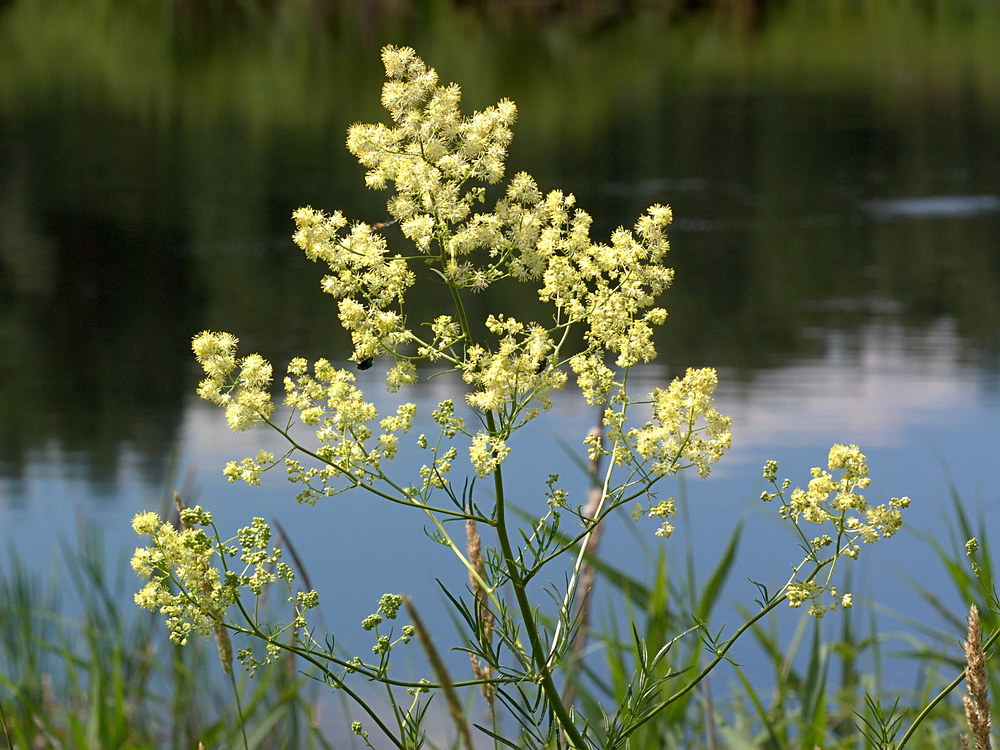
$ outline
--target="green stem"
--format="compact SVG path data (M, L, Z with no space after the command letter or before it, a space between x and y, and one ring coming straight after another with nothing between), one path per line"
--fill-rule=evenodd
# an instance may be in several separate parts
M734 635L721 646L714 650L715 657L686 685L675 693L649 710L645 716L635 722L628 730L629 735L657 715L661 711L694 689L726 656L728 652L740 637L776 607L787 599L787 593L778 596L766 605L755 615L735 631ZM817 564L815 569L805 580L810 581L817 576L822 569L832 562L836 558L832 558Z
M246 721L243 712L239 692L232 669L228 670L230 680L234 693L236 706L240 722L240 726L245 750L249 750L249 743L246 730Z
M563 705L560 693L552 677L552 671L548 664L548 658L540 638L533 609L527 595L525 584L521 577L519 564L513 550L507 530L505 512L505 497L502 472L498 467L493 473L496 498L495 525L505 567L515 595L531 648L530 657L537 671L537 680L546 698L548 705L569 741L571 747L581 750L587 747L586 741L575 725L567 708ZM492 435L496 429L493 411L487 411L485 415L488 429Z
M355 480L354 486L362 488L383 499L396 504L418 509L431 513L438 513L444 515L466 520L470 519L485 523L489 520L460 511L426 505L408 499L394 496L371 485ZM278 426L269 420L264 420L267 424L284 437L292 447L292 449L334 468L350 479L352 475L348 469L320 456L297 442L288 431ZM378 478L402 494L402 488L399 487L383 474L379 474Z
M568 618L571 605L573 601L589 548L591 542L603 517L602 510L608 498L610 481L614 468L614 462L610 460L604 478L600 486L600 498L594 510L591 521L582 538L574 565L572 569L572 573L563 602L563 610ZM550 649L549 662L555 656L564 621L561 617L555 629ZM595 462L594 467L594 475L598 467Z
M459 316L461 329L464 333L466 341L472 341L472 334L465 307L458 289L453 283L449 282L447 284L457 312Z
M272 643L282 649L294 653L299 657L315 666L330 679L335 682L335 689L341 690L359 706L399 750L405 750L404 745L397 739L375 711L356 693L352 690L341 680L331 673L325 665L308 650L301 649L279 641L258 629L254 620L244 607L242 602L238 597L235 602L243 617L250 627L245 628L229 623L222 623L234 631L253 636L267 643Z
M566 541L557 547L553 551L538 560L526 573L523 578L525 584L544 567L551 560L562 555L567 551L576 547L586 537L591 534L593 529L618 508L648 493L651 487L664 476L659 476L647 480L643 488L627 496L622 496L606 505L598 515L591 519L587 519L583 530L566 538ZM620 485L614 492L623 491Z

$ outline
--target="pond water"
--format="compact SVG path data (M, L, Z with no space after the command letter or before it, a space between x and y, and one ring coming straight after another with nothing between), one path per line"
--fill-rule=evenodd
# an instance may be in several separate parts
M462 83L467 111L508 95L520 105L509 171L530 170L544 189L564 188L595 216L595 237L632 222L649 203L670 203L677 218L671 237L676 284L663 300L671 315L657 342L662 358L639 375L645 386L663 385L688 366L716 366L720 372L719 409L733 417L733 450L708 479L677 483L687 520L669 544L680 553L691 549L703 574L741 519L747 527L728 595L748 605L755 594L746 577L777 585L794 559L795 542L759 502L763 461L774 457L794 483L804 483L834 442L859 444L870 458L873 497L911 496L906 534L868 553L854 575L859 598L928 622L936 619L906 581L916 578L962 612L924 535L942 540L954 518L953 492L971 517L995 525L1000 499L994 476L1000 457L1000 98L999 13L985 4L970 16L825 10L779 13L756 24L681 22L659 17L556 17L527 27L503 17L455 11L413 21L297 17L232 20L120 9L115 23L105 23L96 2L52 12L15 1L0 9L0 101L0 539L42 569L83 517L104 527L114 556L132 551L131 516L180 488L233 529L256 514L279 519L308 561L318 589L336 605L336 622L352 630L385 589L413 592L431 610L441 601L433 580L448 557L426 540L420 520L347 496L320 508L298 508L277 476L254 489L226 484L221 465L277 444L265 433L228 434L222 414L195 400L189 338L203 329L230 330L281 367L294 355L347 358L332 300L318 291L320 272L290 242L292 210L306 204L374 222L384 217L384 196L361 190L361 173L341 145L350 122L380 118L378 48L384 42L412 43L444 79ZM572 476L564 448L584 436L596 417L569 391L514 449L530 459L517 492L531 508L553 466ZM653 526L622 521L601 543L610 560L634 570L647 566ZM409 395L425 415L449 388L432 380ZM531 300L486 298L482 305L531 306ZM379 403L379 367L362 375Z

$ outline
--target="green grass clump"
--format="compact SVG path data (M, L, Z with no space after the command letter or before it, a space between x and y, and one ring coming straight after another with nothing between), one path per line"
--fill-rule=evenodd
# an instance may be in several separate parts
M780 630L774 613L751 629L758 654L750 667L745 647L732 656L728 669L632 735L631 748L759 750L889 750L958 747L963 734L975 735L961 696L968 655L961 642L970 636L969 606L977 606L976 627L983 631L981 692L1000 696L1000 672L992 667L1000 614L986 525L972 523L956 493L944 535L927 538L927 566L937 565L948 573L950 590L931 590L915 579L907 582L926 604L919 612L876 614L847 609L821 621L803 616L792 634ZM661 696L670 694L673 682L711 657L711 644L691 636L668 638L706 620L718 604L724 584L732 577L742 531L738 526L709 577L697 585L693 559L674 560L660 550L653 562L654 573L648 585L603 561L595 560L605 597L625 607L586 634L588 657L578 665L574 688L578 709L600 721L599 703L634 701L641 691L635 675L650 671L658 677ZM890 661L916 666L913 685L901 686L884 679ZM663 652L647 657L656 660L655 669L636 669L635 654L654 643L670 645ZM886 629L886 621L895 619L903 628ZM979 541L970 555L967 540ZM937 616L943 624L933 627L930 616Z

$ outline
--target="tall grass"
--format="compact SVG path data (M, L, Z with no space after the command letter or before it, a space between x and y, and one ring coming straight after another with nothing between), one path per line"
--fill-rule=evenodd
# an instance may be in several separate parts
M242 733L231 686L222 679L215 650L201 642L183 647L170 645L161 620L134 609L127 592L135 588L134 576L125 558L110 566L99 529L93 525L82 525L77 544L63 543L62 560L53 560L53 574L47 583L12 552L0 581L0 739L10 748L180 749L243 746ZM318 748L330 746L322 737L308 679L291 668L268 670L239 684L250 748Z
M793 634L778 629L778 618L789 619L786 612L768 617L752 629L757 651L751 667L731 660L729 678L717 676L693 697L660 717L654 725L644 725L633 738L632 748L693 748L741 750L839 749L848 750L889 750L905 740L906 749L958 747L962 733L970 731L958 685L964 677L967 656L961 645L969 630L969 605L979 605L984 636L997 632L1000 621L986 524L973 525L957 494L952 494L952 523L946 524L944 536L927 537L927 566L937 565L948 572L951 590L933 591L914 579L908 582L925 603L921 613L877 612L874 602L818 620L803 616ZM675 565L660 551L651 584L640 583L621 569L596 561L608 599L624 601L624 609L606 622L604 628L590 632L590 656L575 687L579 711L595 712L599 700L628 700L636 694L633 638L637 643L660 643L698 621L704 621L718 604L722 587L732 574L741 531L737 527L717 565L704 582L696 585L691 558ZM661 657L657 672L665 691L684 665L697 669L697 650L708 644L679 640ZM887 681L891 658L898 665L915 665L917 677L911 687ZM994 653L988 640L984 649L986 684L994 696L1000 694L1000 672L989 669ZM979 539L978 577L966 555L966 540ZM886 631L887 617L903 625L903 633ZM928 624L932 613L946 624L937 628ZM902 636L904 647L888 648Z
M76 545L65 544L49 583L12 553L0 580L0 736L9 748L157 748L240 747L243 739L232 690L223 679L212 644L197 642L183 648L170 645L161 622L134 610L126 593L135 585L126 563L109 564L99 527L83 525ZM766 668L730 665L734 690L726 690L717 676L696 694L643 725L630 737L632 748L774 749L807 748L886 749L946 684L962 675L967 660L960 643L968 634L967 611L951 611L943 602L955 598L980 605L984 635L995 632L998 622L986 525L973 525L956 494L953 498L953 522L943 542L927 539L940 565L950 572L952 592L931 591L911 581L930 611L946 616L940 629L926 625L927 618L898 616L910 631L909 648L892 656L916 661L922 674L911 690L891 692L882 682L886 636L873 616L849 609L820 622L806 618L793 637L781 636L772 618L753 631ZM741 529L736 529L714 571L697 583L691 559L672 561L661 549L654 561L655 574L648 584L596 558L599 590L621 605L592 624L574 684L576 710L596 713L599 699L633 703L637 711L653 689L668 691L683 665L696 665L704 644L689 637L669 641L695 618L705 620L720 603L722 587L732 574ZM251 748L328 748L310 681L287 662L239 682ZM960 694L946 695L907 743L908 748L958 747L960 735L968 730ZM980 540L980 577L975 577L965 555L964 540L974 536ZM985 652L989 691L1000 695L1000 681ZM898 717L897 732L880 735L873 728L890 724ZM656 668L636 670L635 653ZM667 643L671 646L655 654L646 645ZM635 676L645 671L652 675L641 685Z

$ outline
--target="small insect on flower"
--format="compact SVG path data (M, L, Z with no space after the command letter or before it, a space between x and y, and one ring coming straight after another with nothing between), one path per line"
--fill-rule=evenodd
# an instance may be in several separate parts
M374 362L373 357L368 357L357 364L357 370L364 371L369 369L373 366Z

